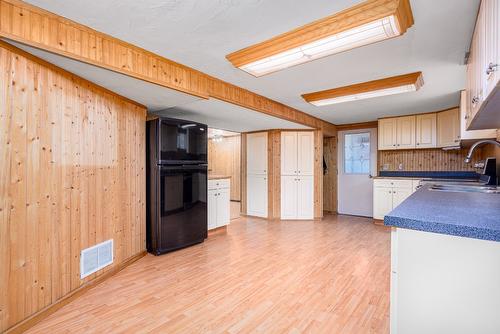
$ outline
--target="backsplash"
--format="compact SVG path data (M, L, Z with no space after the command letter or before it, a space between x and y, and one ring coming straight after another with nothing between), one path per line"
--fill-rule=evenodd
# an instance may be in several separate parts
M472 159L472 163L465 163L464 159L469 149L465 148L458 150L444 150L435 148L433 149L401 150L383 151L378 151L378 167L380 171L384 170L383 166L386 165L388 170L393 171L398 170L399 165L402 164L402 170L409 171L477 171L472 167L473 163L483 158L481 149L476 150Z

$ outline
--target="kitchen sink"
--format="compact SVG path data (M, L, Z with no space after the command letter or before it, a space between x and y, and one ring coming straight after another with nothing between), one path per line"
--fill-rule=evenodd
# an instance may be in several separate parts
M432 191L455 192L464 192L479 193L500 194L500 188L496 186L481 185L449 184L435 184L428 188Z

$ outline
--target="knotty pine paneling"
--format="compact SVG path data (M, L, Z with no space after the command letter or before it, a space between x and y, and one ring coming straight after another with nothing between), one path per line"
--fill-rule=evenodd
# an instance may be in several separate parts
M231 84L138 47L65 18L19 0L0 0L0 36L87 63L111 70L165 87L204 98L212 97L263 113L309 126L313 128L321 129L327 134L335 132L335 125L240 87Z
M240 201L241 199L241 136L239 135L224 137L219 143L209 139L208 146L208 163L209 173L219 175L231 176L230 193L230 199L233 201Z
M315 130L314 133L314 191L314 218L323 218L323 154L323 132L320 130Z
M145 108L33 57L0 41L0 288L0 333L64 297L84 284L135 255L145 250ZM110 238L114 239L114 264L84 279L80 279L79 263L81 250Z
M337 185L338 187L337 178L337 136L332 137L324 138L323 145L323 152L324 156L328 169L326 173L323 178L323 210L329 212L337 212Z
M270 130L268 133L268 174L268 219L280 219L281 215L281 131L277 130Z
M464 148L459 150L425 149L378 151L378 164L379 170L382 170L384 164L388 164L388 170L398 170L399 163L403 163L403 170L408 171L476 171L471 165L476 161L482 159L481 148L475 152L471 163L465 163L464 160L469 148Z

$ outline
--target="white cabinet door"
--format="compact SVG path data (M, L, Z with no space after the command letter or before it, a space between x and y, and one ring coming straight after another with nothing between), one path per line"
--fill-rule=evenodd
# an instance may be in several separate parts
M313 175L314 171L314 133L309 131L305 132L297 132L297 140L298 160L297 165L298 171L298 175Z
M378 150L388 150L397 148L397 123L395 118L388 118L386 119L380 119L378 122Z
M380 187L374 187L374 195L373 199L374 201L373 218L378 219L384 219L384 216L389 213L392 209L393 205L392 200L392 188Z
M500 34L499 31L499 11L500 1L496 0L483 0L481 5L485 7L484 13L485 23L485 61L483 70L485 73L485 85L484 92L485 96L489 95L495 87L500 77L498 73L500 69L498 61L498 47Z
M393 188L392 192L393 198L393 209L397 207L398 206L413 193L413 189L411 188Z
M255 133L247 134L247 174L267 174L268 150L268 139L267 132L263 132L259 133Z
M429 148L436 147L436 113L430 113L428 114L416 115L416 148Z
M208 220L207 224L208 226L208 230L212 229L217 227L217 196L218 190L216 189L212 189L214 190L208 190Z
M297 207L298 195L297 191L298 183L298 176L281 176L281 219L295 219L297 216Z
M225 226L229 224L230 216L230 191L228 188L218 189L217 196L217 227Z
M299 176L298 178L297 195L298 193L297 202L297 219L314 219L314 187L313 176Z
M460 119L459 110L456 108L437 113L437 126L438 140L437 147L446 147L455 146L459 145L460 141Z
M247 214L251 216L263 217L266 218L268 213L268 195L267 176L263 175L248 175L247 180Z
M415 134L416 128L415 124L416 118L415 116L408 116L404 117L400 117L396 118L397 122L397 149L404 149L415 148L415 141L416 137Z
M283 131L281 133L281 175L294 175L298 174L297 161L297 152L298 154L297 145L297 132Z

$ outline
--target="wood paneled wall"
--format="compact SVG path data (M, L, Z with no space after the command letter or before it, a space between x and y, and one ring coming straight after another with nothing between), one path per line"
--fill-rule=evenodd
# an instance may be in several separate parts
M283 104L175 62L158 55L75 22L19 0L0 0L0 36L100 67L109 69L136 78L193 95L205 98L212 97L263 113L309 126L313 128L321 129L327 134L335 131L335 125Z
M281 215L281 131L277 130L268 131L268 172L269 170L268 179L268 215L269 219L280 219Z
M247 211L247 137L246 133L242 133L240 141L241 141L241 162L240 166L241 172L241 179L240 177L241 185L241 201L240 210L241 214L246 215Z
M35 58L0 41L0 333L64 297L84 284L145 250L145 108ZM114 239L114 264L84 279L80 280L80 250L110 238Z
M323 132L320 130L315 130L314 133L314 191L314 217L319 219L323 217L323 176Z
M241 201L241 137L239 134L238 135L225 137L219 142L209 140L208 145L208 162L209 174L226 175L231 177L230 199L233 201Z
M388 164L388 170L398 170L399 163L403 163L403 170L408 171L472 171L476 170L472 166L474 162L482 158L481 149L477 150L473 157L472 163L465 163L464 159L468 151L467 147L459 150L425 149L402 150L378 151L378 163L379 171L383 169L383 164Z
M327 172L324 176L323 181L323 200L324 204L323 207L324 211L329 212L337 212L337 188L338 184L337 179L338 176L337 171L337 153L338 155L337 146L337 136L332 137L324 138L323 145L323 151L326 164L328 168Z

